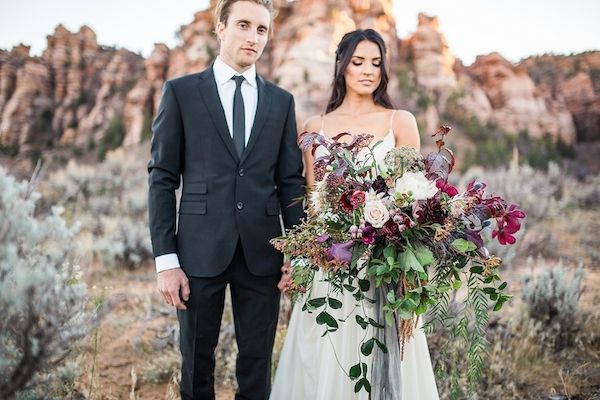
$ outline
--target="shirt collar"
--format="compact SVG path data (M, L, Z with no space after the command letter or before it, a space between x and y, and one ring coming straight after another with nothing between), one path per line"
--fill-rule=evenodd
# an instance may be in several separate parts
M231 67L224 62L217 56L213 65L213 68L215 79L218 85L221 85L228 81L235 75L241 75ZM251 86L256 88L256 68L254 64L251 67L241 74L245 79Z

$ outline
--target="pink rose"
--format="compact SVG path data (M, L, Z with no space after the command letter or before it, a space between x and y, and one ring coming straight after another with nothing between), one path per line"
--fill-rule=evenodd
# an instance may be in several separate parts
M389 212L387 208L381 200L370 200L366 202L364 209L364 217L366 221L376 228L381 228L388 221L390 217Z

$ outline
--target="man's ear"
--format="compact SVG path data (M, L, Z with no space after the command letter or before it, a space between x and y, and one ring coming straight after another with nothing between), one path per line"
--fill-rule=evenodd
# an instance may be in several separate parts
M219 40L220 41L222 41L223 37L223 33L225 29L225 24L222 22L218 22L216 26L216 33Z

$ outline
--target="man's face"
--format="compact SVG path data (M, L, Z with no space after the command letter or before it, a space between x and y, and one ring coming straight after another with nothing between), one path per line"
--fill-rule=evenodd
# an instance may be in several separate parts
M270 21L270 13L264 6L248 1L238 1L231 6L230 13L225 24L219 22L217 25L217 34L221 43L219 57L227 64L239 72L243 72L253 65L261 55L268 40Z

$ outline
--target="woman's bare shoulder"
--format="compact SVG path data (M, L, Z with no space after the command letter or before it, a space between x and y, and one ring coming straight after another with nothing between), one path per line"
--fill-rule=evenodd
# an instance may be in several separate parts
M418 149L420 148L420 139L417 122L415 116L409 111L400 109L395 111L393 125L393 129L397 144L399 144L414 147Z
M319 132L319 131L321 127L322 115L314 115L305 120L302 131L307 132Z

